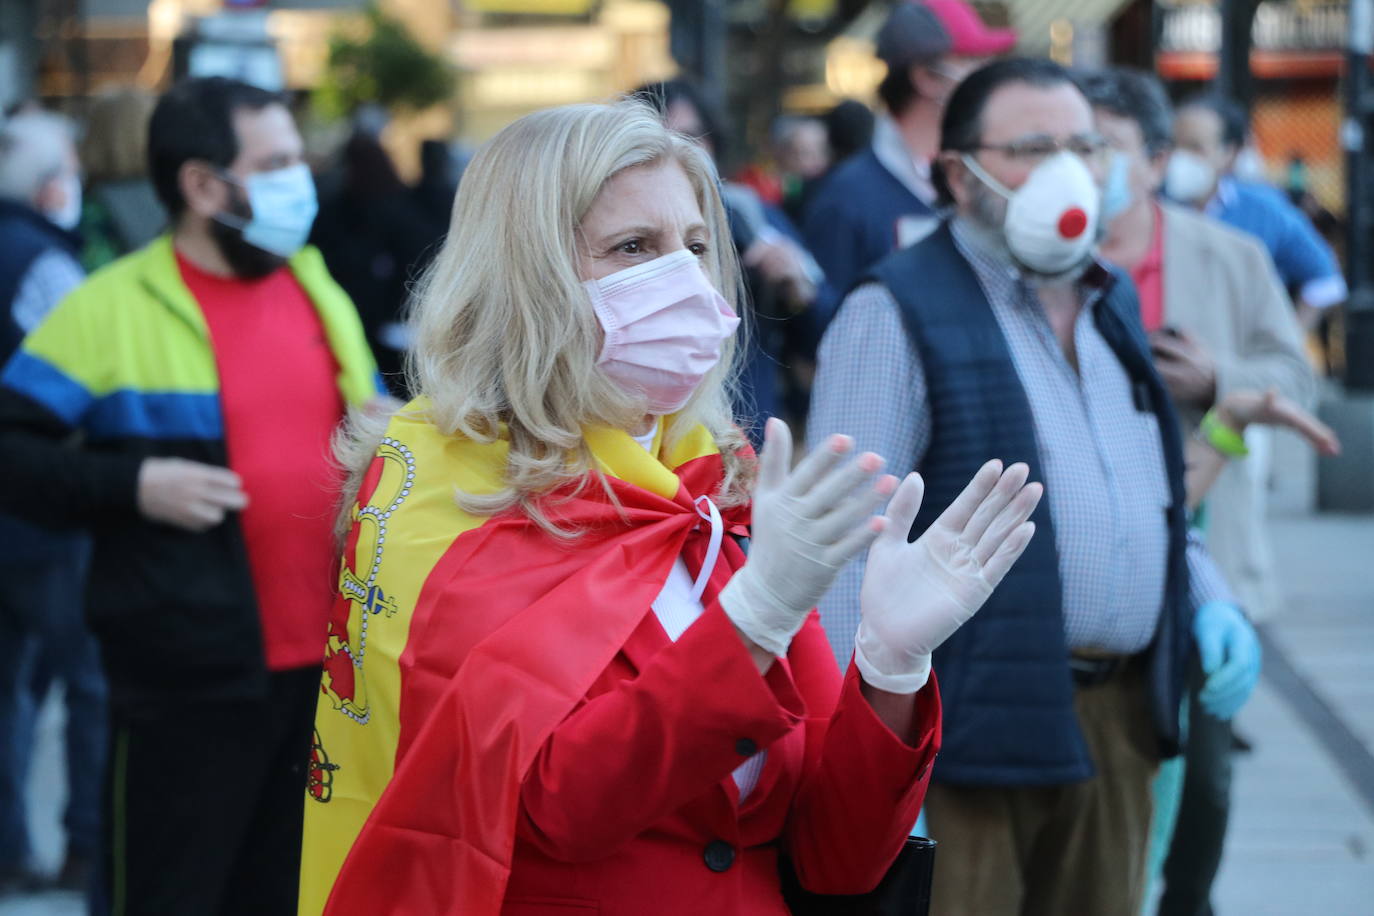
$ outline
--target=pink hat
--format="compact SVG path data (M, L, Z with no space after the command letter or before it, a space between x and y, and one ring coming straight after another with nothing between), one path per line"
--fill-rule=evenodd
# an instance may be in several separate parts
M924 4L937 17L952 41L949 53L960 56L983 57L998 55L1011 50L1016 45L1017 35L1014 29L992 29L987 27L973 8L964 0L924 0Z

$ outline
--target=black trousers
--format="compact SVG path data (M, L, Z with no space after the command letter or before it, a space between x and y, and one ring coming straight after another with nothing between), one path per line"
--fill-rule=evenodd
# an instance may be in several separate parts
M1163 867L1163 891L1158 916L1212 916L1211 889L1220 865L1229 818L1232 771L1232 723L1211 716L1197 698L1206 677L1196 665L1190 686L1189 731L1186 753L1184 783L1176 825L1168 854Z
M113 717L110 763L108 895L113 916L296 916L306 768L320 678L317 667L271 673L269 695L259 700L204 703L153 716Z

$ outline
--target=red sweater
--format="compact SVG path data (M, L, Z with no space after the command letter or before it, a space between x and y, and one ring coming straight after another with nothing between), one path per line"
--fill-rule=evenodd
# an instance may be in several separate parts
M267 666L271 671L319 665L328 615L336 585L338 556L331 532L341 477L330 461L330 439L345 410L337 379L339 368L314 305L288 268L257 280L220 277L203 272L178 254L180 273L205 316L220 379L220 395L230 467L241 476L249 503L241 518L259 610Z

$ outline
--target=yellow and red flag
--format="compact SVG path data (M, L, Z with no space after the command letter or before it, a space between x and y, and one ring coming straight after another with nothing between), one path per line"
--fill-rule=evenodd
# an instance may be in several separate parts
M571 711L640 623L700 518L693 503L701 495L714 495L722 479L722 461L707 430L698 428L657 459L621 430L591 429L584 434L606 486L593 477L543 499L542 508L560 527L578 530L575 540L556 539L516 510L488 518L468 515L455 502L455 492L490 493L503 487L507 442L478 443L442 433L424 419L424 403L415 401L394 418L361 484L341 564L338 594L330 624L307 792L299 912L303 915L444 913L499 916L512 854L520 784L534 756L552 731ZM748 509L723 512L729 531L747 534Z

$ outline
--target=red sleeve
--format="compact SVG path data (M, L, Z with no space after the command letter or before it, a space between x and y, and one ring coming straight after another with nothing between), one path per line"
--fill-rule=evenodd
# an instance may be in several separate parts
M639 675L584 703L560 724L538 752L521 788L518 836L558 861L577 862L602 858L724 779L746 759L737 748L743 738L762 749L801 723L805 710L802 699L787 676L762 677L730 620L714 601L677 642L659 652Z
M941 704L934 674L915 698L918 706L912 746L899 739L878 717L860 691L861 679L852 662L836 702L822 708L835 710L827 722L808 722L808 745L816 737L815 752L808 748L808 774L793 805L784 840L802 885L811 892L827 894L856 894L869 892L882 880L918 817L940 741ZM829 644L820 626L812 621L798 635L789 654L794 670L828 665L833 677L837 675Z

